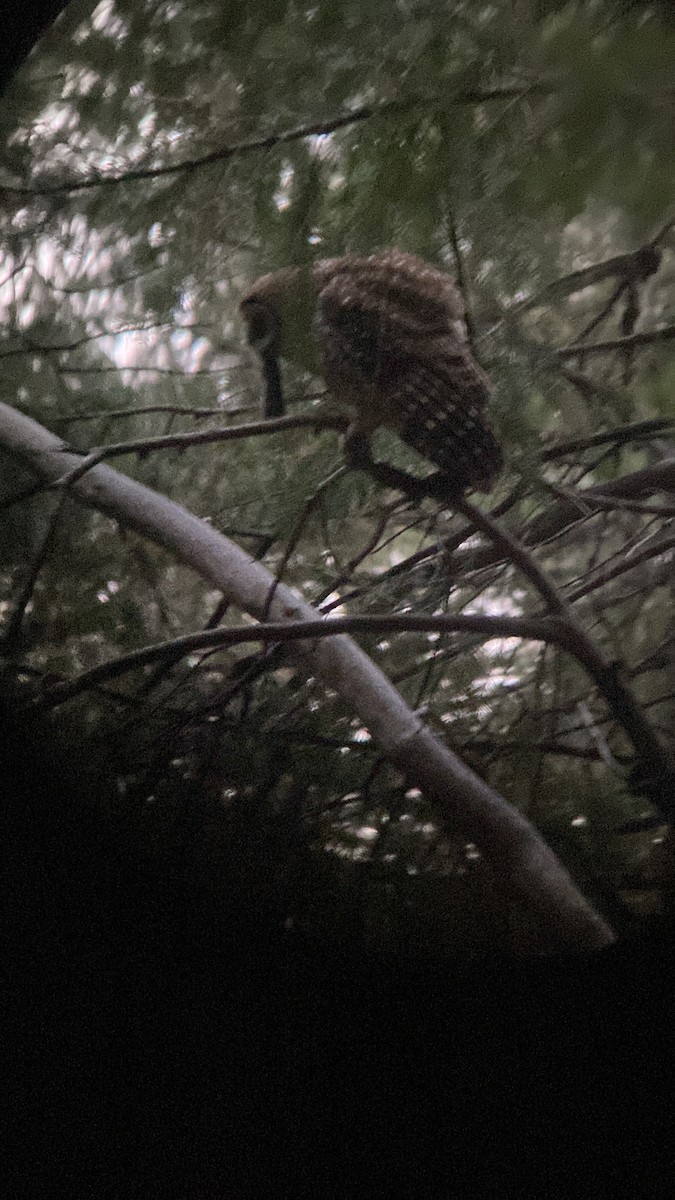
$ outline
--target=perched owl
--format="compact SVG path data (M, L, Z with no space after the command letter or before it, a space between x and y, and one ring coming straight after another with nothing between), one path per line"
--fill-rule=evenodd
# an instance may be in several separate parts
M267 382L266 417L280 415L284 407L277 359L282 356L302 368L323 375L331 394L351 420L344 447L350 462L368 460L371 435L380 426L388 427L447 476L449 494L461 495L467 488L488 491L502 466L502 455L488 422L487 409L491 390L488 378L473 358L464 331L462 298L448 275L417 257L393 248L364 257L352 255L316 262L312 267L287 269L259 278L240 305L248 327L249 341L260 353Z

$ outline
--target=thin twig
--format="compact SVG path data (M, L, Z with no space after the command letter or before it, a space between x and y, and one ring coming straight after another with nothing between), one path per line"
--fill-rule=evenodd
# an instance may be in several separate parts
M675 418L657 418L637 422L584 437L562 440L542 449L540 456L543 462L552 460L609 443L618 445L637 440L650 439L671 431L675 431ZM570 373L566 376L572 382L577 382ZM590 383L584 375L578 378Z
M627 286L626 280L622 278L613 290L606 302L581 331L577 335L577 342L580 342L591 335L607 318L611 313L623 295L626 290Z
M509 531L488 514L479 509L465 498L459 498L454 506L486 535L508 560L517 566L535 588L545 602L550 612L557 615L568 615L568 606L563 596L549 578L547 574L536 562L524 545Z
M553 352L558 358L563 359L596 353L603 353L616 350L624 351L665 341L675 338L675 325L667 325L655 330L641 331L628 336L591 343L577 342L557 349Z
M437 97L433 102L424 97L411 97L403 100L393 100L377 105L366 105L340 116L226 146L196 158L169 165L153 168L139 168L113 175L91 177L55 185L33 186L1 185L0 194L23 196L43 196L68 195L82 191L159 178L165 178L180 173L188 174L205 167L223 162L230 158L261 150L267 150L311 137L323 136L362 122L404 113L438 104ZM449 90L447 96L449 106L479 104L495 101L512 100L549 92L550 86L542 81L483 89L477 88L464 88L453 93Z
M221 417L231 415L231 410L221 408L194 407L164 404L151 405L113 410L99 410L88 412L66 414L52 417L52 424L67 424L82 421L119 419L156 414L185 415L200 419L216 416ZM113 368L114 372L119 374L120 368ZM182 378L187 378L183 371Z
M465 745L465 750L480 751L484 749L495 752L500 755L511 753L515 754L522 753L531 754L534 750L543 755L571 757L593 761L601 761L600 751L594 747L579 747L570 745L551 739L534 742L509 738L502 739L479 736ZM630 758L626 755L612 755L622 765L630 765Z
M672 789L675 782L675 761L637 702L624 676L620 663L609 661L573 614L566 599L561 595L521 543L497 523L463 498L456 506L487 534L501 552L519 567L545 600L556 620L559 644L574 656L590 675L618 724L622 726L632 743L641 787L649 786L651 801L667 814L675 813Z
M675 492L675 456L601 484L594 484L588 489L589 497L595 495L626 497L632 499L662 491ZM581 512L579 501L559 501L532 519L520 534L520 538L528 547L543 545L567 532L570 526L581 521L590 519L591 513ZM463 571L484 569L495 565L503 560L503 554L494 545L460 552L455 559L457 569ZM586 489L579 494L582 504L586 496ZM585 473L592 468L586 467Z
M182 449L192 446L210 444L256 436L263 436L298 428L318 428L342 429L347 427L347 420L335 415L298 414L222 428L161 435L149 438L129 440L96 448L85 454L78 466L52 484L52 488L69 488L94 467L105 461L128 454L139 454L143 456L168 448ZM69 453L80 453L71 447L66 447Z
M658 258L658 253L653 249L673 223L671 219L659 232L654 239L636 250L614 256L573 271L548 283L534 295L520 302L509 310L508 316L537 307L544 306L613 277L621 279L634 278L647 253Z
M274 580L270 588L264 607L262 619L266 619L276 592L286 570L290 558L298 543L307 520L315 511L326 490L338 479L345 475L347 468L342 465L320 483L314 492L306 501L296 521L276 571Z
M360 632L422 632L445 633L469 632L482 635L487 639L513 636L543 641L564 642L564 631L550 618L497 617L476 615L440 616L414 616L403 613L281 622L264 622L197 632L145 647L83 672L71 680L46 689L43 696L34 700L30 706L38 709L54 707L100 684L117 678L167 657L255 642L271 643L331 637L341 633Z
M145 332L170 328L179 328L181 332L185 330L209 333L213 331L213 323L198 322L182 324L177 327L175 321L150 321L139 324L129 324L113 329L105 329L98 332L85 335L69 343L46 345L33 343L28 334L21 334L21 344L4 350L0 354L0 360L16 357L35 356L48 356L73 352L83 346L107 337L112 338L128 333ZM110 369L117 372L127 369L122 367L114 367ZM3 190L0 185L0 195Z
M661 516L665 518L675 517L675 507L664 505L654 505L643 502L631 500L620 497L608 497L601 494L589 494L589 489L580 492L570 488L556 486L555 484L546 484L546 489L559 498L563 500L579 503L580 513L590 513L594 509L613 511L619 510Z
M448 208L446 216L446 222L455 261L457 281L464 303L464 320L468 343L475 357L476 326L469 299L469 286L459 242L455 221L452 211Z
M653 559L669 552L675 548L675 535L671 535L650 542L641 552L625 555L621 559L616 565L601 572L568 595L569 602L573 603L586 596L629 571L633 569L643 561Z
M28 605L34 592L38 577L47 558L52 544L52 540L62 514L67 494L62 493L58 498L49 517L43 536L37 548L26 580L17 600L3 639L2 640L6 648L11 648L16 642L19 637Z

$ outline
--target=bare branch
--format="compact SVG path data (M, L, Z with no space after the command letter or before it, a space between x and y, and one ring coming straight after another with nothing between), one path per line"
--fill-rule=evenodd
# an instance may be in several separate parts
M631 570L644 561L656 558L675 549L675 534L657 539L650 539L647 545L639 552L627 553L618 563L613 566L594 574L592 578L574 591L568 594L569 603L573 603Z
M581 438L575 438L557 442L541 451L541 460L548 461L606 444L622 445L629 442L650 439L675 430L675 418L657 418L632 423ZM596 390L592 382L584 376L573 378L571 372L565 376L572 382L582 381L589 384L592 390Z
M119 376L127 374L133 376L149 374L159 377L179 378L186 381L196 378L211 378L224 375L224 367L216 365L187 371L184 367L163 367L156 364L148 365L101 365L77 364L70 366L66 364L58 364L59 373L63 376L69 376L74 375L80 377L113 374ZM180 328L194 329L196 326L180 326Z
M513 306L509 311L509 316L535 307L544 306L613 277L624 280L641 277L657 268L660 254L655 248L672 224L671 219L650 242L634 251L614 256L602 261L571 272L552 281L546 285L535 295Z
M81 421L121 419L132 418L145 415L166 414L173 416L185 415L200 419L215 416L227 416L229 411L222 408L195 407L167 404L157 404L116 410L100 409L94 411L51 416L51 423L60 425L75 423ZM119 375L119 368L109 368ZM182 375L185 379L185 372L174 372ZM145 368L144 370L154 370L154 368Z
M515 564L532 584L545 602L551 613L569 616L567 603L546 573L536 562L523 544L509 531L488 514L479 509L464 497L456 502L455 507L486 535L501 552L505 558Z
M651 240L650 245L657 246L662 241L675 225L675 217L670 216L660 228Z
M578 503L580 513L590 513L595 509L610 511L618 510L662 516L666 518L675 517L675 507L664 505L653 504L617 497L610 497L599 494L590 494L590 489L581 490L557 486L553 484L547 484L547 489L562 500Z
M69 488L94 467L109 459L130 454L146 455L169 448L182 449L186 447L272 434L302 427L346 428L348 422L337 415L331 416L304 414L296 414L229 427L162 435L150 438L136 439L111 444L89 451L75 467L51 486ZM69 446L69 454L75 453Z
M296 521L278 566L263 613L263 620L266 618L277 588L282 579L292 555L299 541L307 521L316 510L325 491L338 479L346 473L345 466L339 468L321 482L305 503Z
M554 740L543 740L535 742L510 738L501 738L478 737L471 740L470 747L473 752L484 750L502 755L512 753L516 754L524 752L528 754L535 750L543 755L569 757L592 761L602 761L603 757L598 749L594 747L581 747ZM615 759L623 765L630 765L630 758L626 755L613 755Z
M575 657L591 677L618 724L622 726L633 745L638 769L634 774L642 786L647 774L651 781L650 800L667 815L675 817L675 802L673 798L673 785L675 781L675 761L655 729L650 724L624 676L622 664L608 660L571 611L570 602L559 593L540 566L534 560L522 543L493 519L463 498L455 506L490 538L504 557L516 564L537 589L555 617L560 644Z
M671 457L606 483L594 485L589 489L593 495L597 494L635 498L661 491L670 492L675 492L675 457Z
M501 881L505 895L524 906L533 919L533 945L549 952L566 948L579 952L599 947L612 939L611 931L584 898L531 824L451 752L409 707L376 665L344 634L300 641L297 652L306 669L337 691L358 714L379 748L413 786L419 787L436 807L439 820L445 829L464 832L484 849ZM157 543L199 573L240 608L259 618L265 607L273 579L267 570L210 526L175 503L99 464L73 486L73 496ZM66 471L79 465L60 440L29 418L0 403L0 437L4 450L47 482L55 482ZM296 623L316 619L316 611L291 589L279 583L270 608L271 621Z
M430 101L422 97L412 97L404 100L393 100L377 105L367 105L340 116L226 146L196 158L161 167L133 169L116 175L98 176L56 185L30 186L1 185L0 195L33 196L69 195L86 190L169 177L179 173L190 174L199 169L253 152L270 149L314 136L323 136L362 122L404 113L429 107ZM539 82L482 89L468 88L448 93L448 104L452 106L480 104L497 101L508 101L548 92L549 85Z
M662 491L675 492L675 456L661 462L620 477L615 480L593 485L589 489L580 490L578 500L560 501L533 519L521 533L521 539L526 546L540 545L559 535L571 525L580 521L589 519L590 512L581 510L586 498L591 502L594 495L634 499ZM456 555L454 561L459 570L474 569L482 569L503 560L504 555L494 547L486 547L481 549L466 551Z
M36 710L53 708L93 688L168 657L174 661L188 654L253 642L272 643L332 637L342 633L384 633L407 632L452 633L463 632L481 635L485 640L501 637L516 637L565 645L565 636L555 621L545 618L493 617L480 615L432 616L399 615L395 614L322 618L291 623L262 621L253 625L203 630L143 648L82 672L71 680L57 683L47 689L30 707Z
M627 290L627 284L625 278L622 278L613 290L606 302L577 335L577 341L588 338L610 315Z
M176 321L149 321L139 324L127 324L111 329L106 329L87 334L69 343L46 345L33 343L28 334L21 334L21 344L4 350L0 354L0 360L8 358L27 356L47 356L65 353L71 353L91 343L107 337L114 338L126 333L147 332L164 329L177 329L210 333L213 328L211 323L196 322L177 325ZM127 369L123 367L112 367L111 370L117 373ZM78 373L85 372L86 368L77 368ZM102 373L103 368L96 368L96 373Z
M568 599L558 590L521 541L504 526L463 497L454 495L449 503L488 537L503 558L515 564L532 584L557 622L559 644L571 653L591 676L618 724L622 726L634 746L637 763L650 763L650 773L657 781L651 799L666 812L674 811L671 788L675 775L675 763L657 733L650 725L625 680L618 664L607 659L573 614ZM387 464L365 459L360 467L385 486L399 489L412 498L432 495L441 496L448 487L448 479L440 472L422 480Z
M48 486L42 483L38 483L25 488L19 492L7 498L3 498L0 502L0 513L7 511L17 504L25 502L46 491Z
M668 325L655 330L637 332L628 336L614 339L609 339L593 343L577 342L553 351L558 358L563 359L597 353L603 353L616 350L626 351L639 347L653 344L675 338L675 325Z

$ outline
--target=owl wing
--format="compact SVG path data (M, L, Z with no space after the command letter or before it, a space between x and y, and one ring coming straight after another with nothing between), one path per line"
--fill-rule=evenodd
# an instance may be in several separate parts
M489 379L474 360L458 326L462 303L448 276L416 258L398 251L388 251L363 259L345 258L318 264L315 331L323 355L326 380L335 397L358 415L359 428L367 435L384 424L450 477L459 492L467 487L489 487L502 464L501 453L486 419L490 390Z

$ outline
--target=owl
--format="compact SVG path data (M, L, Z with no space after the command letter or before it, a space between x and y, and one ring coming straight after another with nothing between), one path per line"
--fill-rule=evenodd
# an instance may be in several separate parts
M358 466L369 460L372 434L383 425L440 470L450 494L461 495L467 490L489 491L502 466L502 455L487 418L491 389L489 378L473 358L466 336L461 295L447 274L415 256L393 248L366 256L348 255L265 275L254 284L240 305L250 343L260 354L267 383L266 417L283 413L279 357L324 377L331 396L350 420L345 445L348 461Z

